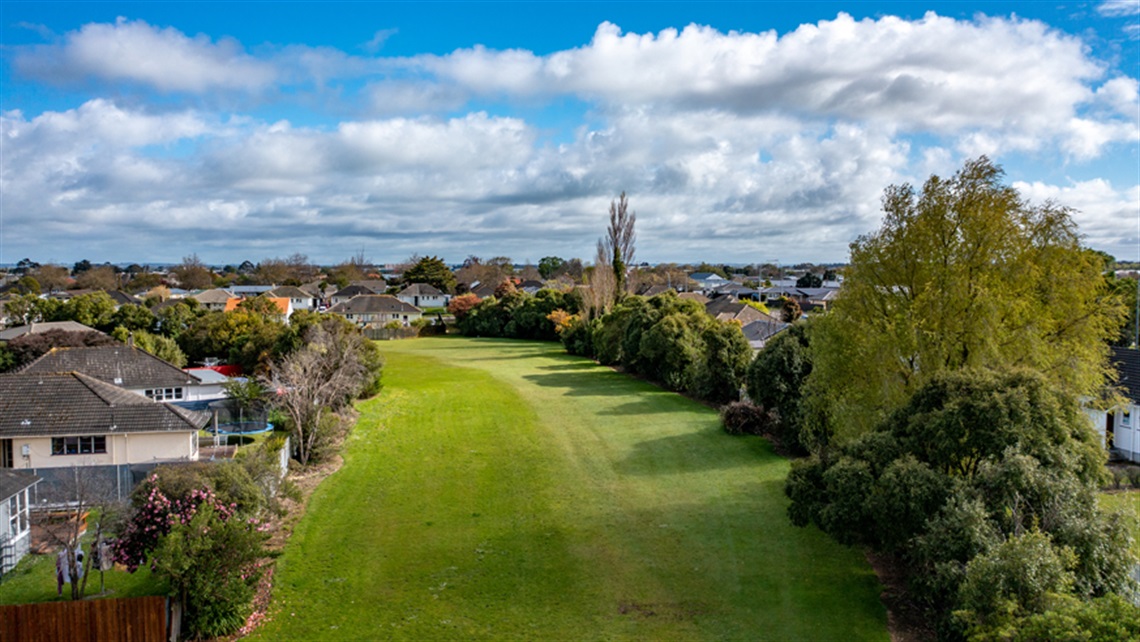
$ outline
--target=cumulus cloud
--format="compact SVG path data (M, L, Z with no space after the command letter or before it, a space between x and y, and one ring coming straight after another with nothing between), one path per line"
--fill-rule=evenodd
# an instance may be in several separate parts
M1103 15L1112 17L1125 16L1140 15L1140 4L1134 0L1106 0L1097 6L1097 11Z
M1121 189L1116 188L1108 181L1100 178L1082 181L1073 181L1066 185L1051 185L1040 182L1017 182L1013 185L1025 197L1036 203L1052 201L1074 209L1073 216L1085 238L1086 245L1109 252L1121 260L1135 261L1140 259L1140 184Z
M203 35L192 38L173 28L160 29L140 20L132 21L121 18L114 24L91 23L65 35L61 43L36 47L19 53L15 59L16 68L26 74L54 81L68 81L92 77L113 81L125 81L149 85L161 91L181 91L200 92L218 88L243 90L264 88L274 81L276 74L273 66L246 54L239 43L230 39L214 41Z

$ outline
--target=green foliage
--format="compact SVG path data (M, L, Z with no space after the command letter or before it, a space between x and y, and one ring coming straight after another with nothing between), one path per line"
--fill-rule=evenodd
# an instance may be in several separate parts
M186 356L176 342L169 338L164 336L150 333L143 330L129 331L125 326L117 326L111 336L124 343L133 340L135 347L166 361L180 368L185 367L188 361Z
M17 281L13 289L16 293L26 295L39 295L41 292L41 287L38 281L31 275L25 275Z
M110 323L116 327L124 327L128 330L135 331L150 331L155 328L157 317L150 309L142 305L130 304L121 305L111 316Z
M562 258L555 256L548 256L540 259L537 268L542 278L546 280L553 278L557 271L564 266L566 262Z
M1129 531L1120 517L1099 512L1095 493L1102 480L1103 461L1090 426L1071 398L1055 390L1044 377L1023 371L1001 374L970 369L939 374L929 381L875 431L793 467L784 488L792 503L788 515L797 526L814 523L840 542L867 545L908 559L914 597L928 608L942 632L953 637L961 626L987 626L996 617L1012 618L1041 611L1043 595L1054 592L1086 597L1124 591L1130 569ZM1031 591L1020 584L1022 576L1040 579L1044 589ZM952 610L968 612L956 623L948 617ZM985 587L992 584L999 592L987 595ZM1051 556L1039 554L1047 546Z
M207 314L207 310L192 298L179 299L176 303L164 306L155 313L155 331L162 335L178 341L183 333L201 317Z
M721 421L726 433L736 435L748 434L755 435L765 434L768 430L772 420L771 415L761 407L748 402L736 401L724 405L720 411Z
M248 523L236 518L222 519L210 503L203 503L189 522L176 522L168 534L160 538L151 558L154 572L169 579L172 594L181 598L185 607L183 621L190 637L211 638L232 634L239 629L249 615L255 586L261 574L257 563L262 554L262 545L267 536Z
M51 320L56 321L72 320L87 326L102 330L110 330L113 326L113 316L115 312L115 303L106 292L98 291L74 297L63 303L61 307L56 310Z
M419 283L429 284L443 292L450 293L455 291L456 281L455 275L442 259L433 256L431 257L423 257L403 274L403 281L408 284Z
M295 335L290 334L289 329L279 317L268 317L249 310L239 309L228 312L210 312L196 319L178 338L179 344L190 360L200 362L209 357L216 357L241 366L246 373L257 373L266 371L272 361L293 348Z
M932 176L919 192L909 185L889 186L883 196L884 217L881 229L853 242L842 294L820 321L812 336L814 363L808 393L841 440L850 440L870 430L940 372L970 367L997 369L1026 366L1044 374L1061 389L1080 395L1096 396L1108 371L1106 342L1118 334L1123 313L1119 299L1107 291L1101 260L1084 251L1068 209L1051 204L1031 207L1013 188L1002 184L1002 170L984 157L969 162L949 180Z
M987 626L977 626L970 631L969 640L973 642L1052 642L1059 641L1090 642L1116 642L1140 639L1140 608L1118 595L1110 595L1089 600L1080 600L1067 596L1048 596L1048 604L1045 610L1020 617L1005 618Z
M786 448L795 453L804 454L825 444L826 435L817 435L805 419L804 397L804 385L812 370L812 360L809 348L809 326L807 322L795 324L770 339L748 367L746 378L748 395L753 402L774 413L773 436Z
M752 355L752 350L738 323L714 323L704 329L702 338L705 349L696 372L696 380L692 390L699 398L715 403L724 403L738 399Z
M458 327L463 334L470 336L515 338L522 339L557 340L559 336L554 322L549 317L556 309L571 314L578 312L578 300L556 290L543 289L532 295L514 290L513 284L508 287L501 287L496 290L497 296L487 298L463 312L466 305L454 307L453 311L456 315ZM451 300L453 304L462 297Z

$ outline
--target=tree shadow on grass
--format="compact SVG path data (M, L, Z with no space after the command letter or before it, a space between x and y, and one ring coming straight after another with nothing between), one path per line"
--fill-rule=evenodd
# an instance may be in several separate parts
M554 388L568 388L565 394L569 396L621 396L653 394L657 392L666 393L650 385L616 373L608 372L600 372L595 369L589 369L557 371L549 374L536 374L524 375L523 378L538 386Z
M622 460L615 463L614 468L618 473L638 476L687 473L755 466L757 462L775 457L770 442L760 437L730 437L716 427L682 434L645 440L634 445L631 453ZM734 447L727 450L721 440L732 440Z

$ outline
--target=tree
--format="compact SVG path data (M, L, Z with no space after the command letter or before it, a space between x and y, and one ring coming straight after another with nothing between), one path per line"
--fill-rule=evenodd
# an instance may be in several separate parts
M273 404L288 416L292 430L295 450L302 465L307 465L328 425L323 421L326 414L342 409L353 399L358 396L374 374L369 372L369 364L365 354L365 341L360 333L334 323L309 327L302 347L273 364L271 376L266 378L266 384L276 391Z
M434 256L419 259L416 263L404 272L403 279L406 284L421 283L430 285L444 292L454 292L456 284L456 277L442 259Z
M452 298L448 305L448 312L455 316L456 322L462 322L470 312L474 308L479 304L480 300L478 296L472 293L467 293Z
M59 476L58 499L61 505L58 510L33 512L38 529L58 550L57 570L65 574L64 580L70 584L70 600L83 599L95 556L91 550L82 551L81 541L84 527L91 525L84 522L88 513L93 513L95 520L95 542L100 541L106 523L112 520L117 510L114 488L109 479L100 475L91 466L77 465L66 470Z
M540 275L543 280L548 280L553 278L560 268L564 266L566 262L562 258L555 256L547 256L539 260L538 269Z
M14 287L14 291L19 294L24 294L39 295L41 292L41 287L38 281L32 276L28 275L20 278L16 283Z
M615 288L614 294L619 297L628 290L628 270L633 265L635 250L636 235L635 231L636 213L629 211L626 195L623 191L617 201L611 201L606 238L598 240L599 254L605 254L608 258L608 264L613 274Z
M196 290L209 288L213 284L214 276L210 269L205 266L196 254L183 257L181 264L171 268L171 273L178 281L180 287L189 290Z
M7 344L8 349L15 359L15 367L29 363L56 347L78 347L108 345L113 345L117 343L115 339L102 333L90 331L78 332L68 332L57 328L43 333L31 333L23 335L14 339Z
M880 229L851 243L851 257L842 292L813 335L815 362L807 392L822 418L843 440L864 433L905 402L913 392L940 372L968 367L999 368L1022 366L1036 369L1062 388L1079 395L1097 396L1108 376L1107 341L1114 336L1124 313L1118 299L1107 292L1100 261L1083 250L1069 210L1053 203L1027 205L1013 188L1003 184L1001 169L984 157L968 162L950 180L932 176L918 193L909 185L887 187L883 197L884 220Z
M109 265L104 265L90 268L80 273L76 280L76 285L83 289L90 289L108 291L113 291L118 289L119 283L119 279L113 267Z
M31 273L37 280L44 291L49 293L65 289L70 282L70 277L68 269L62 266L50 264L46 264L41 266L37 266Z
M793 325L768 341L749 366L747 374L747 388L749 399L774 414L773 428L776 436L784 447L800 454L806 454L820 445L816 440L816 436L804 431L803 387L812 370L812 359L809 347L809 326L807 321Z
M822 278L818 275L811 272L807 272L796 281L796 288L818 288L822 286Z

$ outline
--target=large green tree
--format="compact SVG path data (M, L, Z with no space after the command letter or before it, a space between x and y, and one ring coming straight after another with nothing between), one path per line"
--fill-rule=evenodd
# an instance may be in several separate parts
M1023 200L1015 189L1002 183L1003 171L985 157L970 161L949 180L933 175L918 192L908 184L887 187L883 197L884 218L881 229L852 243L850 263L841 295L813 333L814 369L808 383L813 416L844 440L864 433L905 402L915 390L940 372L968 367L1028 367L1043 373L1050 381L1075 394L1094 395L1101 390L1108 372L1107 343L1118 331L1123 312L1118 298L1107 291L1100 260L1081 248L1079 234L1067 208L1051 203L1032 205Z
M411 267L404 272L403 279L406 284L421 283L428 284L444 292L454 292L456 284L456 277L449 267L439 258L435 256L421 258Z

